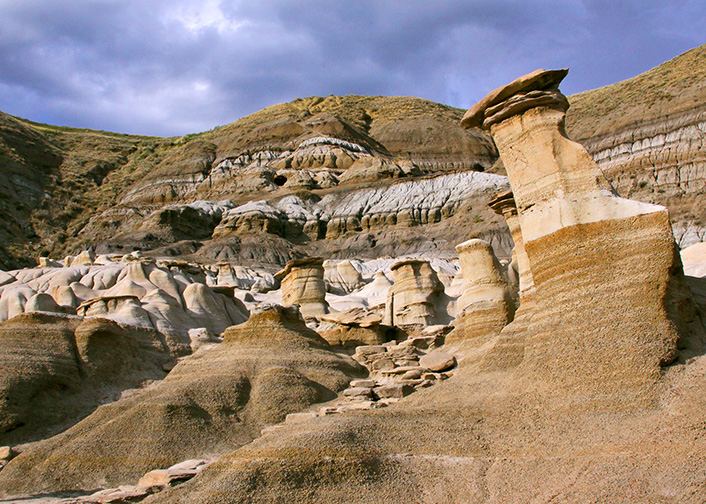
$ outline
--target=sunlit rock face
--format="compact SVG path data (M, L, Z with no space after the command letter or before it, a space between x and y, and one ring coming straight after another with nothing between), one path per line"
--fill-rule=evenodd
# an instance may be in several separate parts
M149 470L170 465L199 453L215 456L222 455L259 437L262 427L282 422L287 414L299 411L315 403L330 400L354 378L364 376L365 369L349 357L335 354L318 334L306 327L296 308L263 304L245 324L228 328L221 344L198 352L177 364L165 379L149 387L102 407L67 431L35 444L1 472L0 495L93 489L108 484L114 486L136 480ZM96 372L120 371L120 362L114 362L111 369L105 355L110 340L91 343L84 335L78 342L82 357L96 368ZM125 346L117 355L123 358L129 347ZM83 325L97 323L84 320Z
M526 252L518 213L514 198L511 189L497 194L488 204L496 213L504 217L511 234L514 244L511 266L508 269L508 274L511 275L510 282L516 284L519 292L520 297L532 291L534 286L533 280L528 258ZM516 271L517 278L512 278Z
M404 397L392 407L342 414L305 415L272 429L214 463L190 481L149 498L149 502L346 502L373 503L446 502L523 503L528 502L702 502L706 497L703 468L706 463L703 429L706 377L702 330L684 284L664 209L623 200L614 196L584 151L565 137L561 124L566 101L556 88L564 72L538 72L493 92L470 116L493 132L509 172L517 208L516 221L507 223L526 252L525 284L517 256L520 306L513 321L501 329L497 323L481 345L449 344L433 358L460 364L445 374L445 382ZM443 306L439 285L446 275L432 274L427 261L405 260L391 265L392 287L378 275L376 290L388 289L387 321L404 326L406 322L430 324ZM212 386L188 397L209 413L188 407L185 412L197 411L197 421L218 423L221 415L237 429L247 424L227 409L212 409L210 402L242 403L231 395L244 389L228 381L239 378L232 354L210 361L200 352L176 367L165 383L187 382L188 375L221 377L226 386L215 394ZM465 280L475 284L477 297L463 291L467 313L479 302L499 299L503 273L484 244L472 240L459 248ZM10 463L0 476L0 489L30 479L36 489L47 489L46 474L68 481L57 465L70 472L75 443L52 441L63 451L57 461L40 453L37 472L28 451ZM250 321L227 331L221 351L247 343L244 359L258 371L264 367L252 361L255 345L267 356L274 354L271 338L278 333L256 313ZM303 394L286 394L281 379L293 376L278 361L261 396L256 373L249 373L251 399L299 399ZM423 336L395 345L371 345L356 352L357 357L396 353L411 355ZM378 322L362 308L323 318L352 327ZM404 373L424 374L423 366L437 367L428 358ZM137 449L151 456L158 451L145 440ZM110 459L120 471L133 470L118 457ZM168 427L178 416L169 408L169 418L158 427ZM173 441L191 443L191 437L179 435ZM92 482L103 476L91 466ZM98 435L107 422L96 419ZM367 280L372 272L360 268Z
M490 244L482 240L473 239L456 246L465 282L465 289L456 304L457 319L456 328L447 338L448 343L461 339L477 339L479 344L488 336L495 336L512 320L515 310L515 302L505 274L494 253Z
M532 376L538 391L563 396L566 407L612 406L628 408L656 401L655 387L661 375L661 367L677 358L680 339L691 322L700 330L684 287L683 277L666 208L617 197L586 149L568 138L563 125L568 102L557 88L567 70L533 72L493 92L467 112L462 123L466 126L481 125L491 132L507 170L519 214L522 235L536 291L534 311L526 336L522 372ZM642 264L637 272L634 264Z
M353 266L350 260L345 260L337 263L330 261L324 261L323 265L325 270L324 275L324 279L326 283L328 291L336 294L340 294L344 295L354 291L364 286L365 282L362 277L360 272Z
M328 313L328 304L325 299L326 291L324 280L323 258L307 258L299 260L290 261L285 267L274 276L281 280L282 294L282 302L284 306L297 305L304 318L311 318Z
M444 292L444 287L428 261L412 259L397 262L391 266L393 277L393 284L389 289L383 321L385 325L398 327L413 330L440 323L447 323L449 318L447 311L448 300Z

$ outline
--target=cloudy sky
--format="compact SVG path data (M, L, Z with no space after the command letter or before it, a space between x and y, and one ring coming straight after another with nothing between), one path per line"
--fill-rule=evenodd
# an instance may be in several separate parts
M0 111L48 123L152 135L176 135L207 130L276 103L290 101L298 97L355 94L419 96L466 109L492 89L536 68L572 68L561 89L569 94L609 84L640 73L706 41L706 1L697 0L248 0L0 0Z

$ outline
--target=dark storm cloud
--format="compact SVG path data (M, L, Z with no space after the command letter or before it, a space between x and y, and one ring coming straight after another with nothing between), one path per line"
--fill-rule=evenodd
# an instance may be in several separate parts
M386 0L330 1L305 0L299 1L139 0L0 0L0 110L40 121L129 132L168 135L199 131L232 121L266 106L302 96L337 94L370 94L419 96L466 108L493 88L536 68L569 66L572 70L562 88L567 94L596 87L635 75L703 42L702 21L706 16L703 1L505 0L402 1Z

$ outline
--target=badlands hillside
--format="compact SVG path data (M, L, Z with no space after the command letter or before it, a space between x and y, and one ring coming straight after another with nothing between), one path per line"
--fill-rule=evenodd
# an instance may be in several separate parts
M701 46L633 79L567 98L559 90L567 70L537 70L491 92L467 112L419 99L352 96L302 99L272 107L211 131L179 138L142 137L45 125L0 114L0 426L0 502L49 503L249 503L253 502L468 503L700 503L706 501L706 244L706 159L706 46Z
M504 173L493 140L479 129L464 130L458 125L463 111L415 98L332 96L277 105L208 132L177 138L152 138L41 125L0 113L0 203L0 267L34 266L38 256L64 257L90 248L96 253L126 253L137 249L158 256L182 256L208 263L227 258L243 264L270 263L281 265L297 256L320 255L332 258L394 256L418 252L454 255L453 246L473 234L491 241L497 253L507 258L512 245L503 223L485 205L488 195L505 182L487 173ZM585 145L621 195L669 207L678 241L684 246L703 240L706 217L697 197L704 188L702 134L706 93L704 89L706 46L702 46L628 81L571 97L567 121L568 133Z

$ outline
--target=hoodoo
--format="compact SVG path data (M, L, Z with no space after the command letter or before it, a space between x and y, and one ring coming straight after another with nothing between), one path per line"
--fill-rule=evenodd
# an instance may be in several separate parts
M317 257L290 261L283 269L275 274L275 278L281 279L282 293L282 301L284 306L297 305L302 315L306 319L328 313L328 304L325 299L326 290L324 280L324 274L323 259Z
M444 287L428 261L416 259L410 259L397 262L391 266L393 277L393 284L389 289L383 322L385 325L394 326L410 330L419 329L438 323L446 318L446 309L444 305Z
M657 397L654 387L661 375L661 367L677 359L679 338L688 332L683 314L673 311L690 303L667 212L665 207L619 198L585 148L568 138L563 125L569 102L557 87L569 70L538 70L493 91L467 112L461 123L466 127L481 126L491 132L508 173L518 211L522 237L536 291L534 313L526 335L522 370L536 382L538 391L564 396L565 404L580 407L630 407L653 404ZM689 329L702 331L702 326Z
M457 317L457 328L447 339L447 343L459 338L463 339L494 336L511 321L515 311L515 304L507 281L489 243L478 239L471 239L455 247L458 253L463 275L465 282L465 290L458 300L456 305Z

